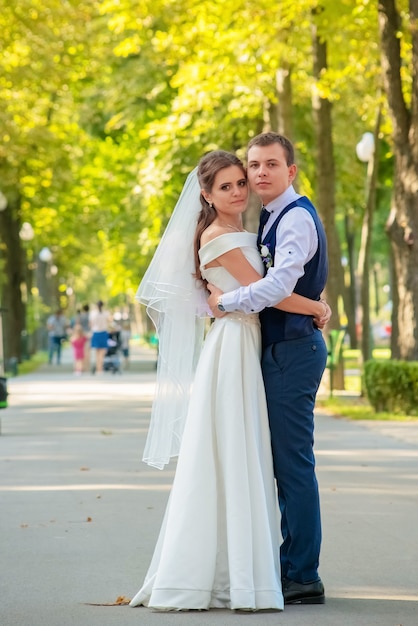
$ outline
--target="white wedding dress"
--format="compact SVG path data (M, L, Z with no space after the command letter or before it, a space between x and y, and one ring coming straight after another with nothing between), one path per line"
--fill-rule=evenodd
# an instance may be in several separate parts
M259 361L261 346L258 316L233 313L215 321L208 332L197 368L174 481L156 548L143 586L131 601L131 606L143 605L163 610L208 609L212 607L235 609L283 609L279 553L281 540L279 514L274 480L265 394ZM240 285L223 267L203 269L206 264L228 250L239 247L254 267L261 273L263 268L256 246L256 235L249 233L233 233L220 236L201 248L200 257L204 277L224 291L230 291Z

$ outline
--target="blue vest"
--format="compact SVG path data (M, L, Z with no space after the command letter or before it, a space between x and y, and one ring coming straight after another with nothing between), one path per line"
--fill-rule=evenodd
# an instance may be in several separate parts
M263 245L268 244L270 250L274 252L276 245L277 226L285 214L296 206L306 209L312 217L317 231L318 239L318 247L314 256L304 267L304 274L296 284L294 292L312 299L319 300L326 283L328 273L327 242L324 228L313 205L307 197L303 196L290 204L281 212L263 240ZM288 313L274 308L266 308L260 314L263 348L273 343L299 338L314 333L315 328L312 317L299 314Z

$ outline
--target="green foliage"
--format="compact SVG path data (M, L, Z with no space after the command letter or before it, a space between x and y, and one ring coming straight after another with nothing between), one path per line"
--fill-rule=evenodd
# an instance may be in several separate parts
M38 370L43 364L47 363L48 359L48 352L38 352L33 355L27 360L25 360L18 364L17 369L18 375L24 375L29 374ZM7 370L6 374L7 378L13 374Z
M248 138L264 128L271 108L280 105L277 84L279 70L286 68L292 76L294 140L298 151L300 190L315 195L316 167L312 105L315 94L330 99L333 107L334 156L337 172L336 219L344 245L344 221L348 215L357 237L363 217L365 166L355 158L355 147L363 132L372 129L380 94L380 59L376 4L363 0L323 0L319 12L315 0L281 0L239 0L233 4L204 0L143 0L139 4L129 0L73 0L64 4L55 0L0 0L1 54L0 97L0 171L2 192L20 200L19 221L30 221L36 234L34 240L25 244L32 259L45 244L52 250L59 282L75 289L77 303L99 299L116 301L122 292L132 298L174 207L185 178L205 151L219 147L236 151L243 157ZM383 282L389 282L386 275L388 250L384 227L389 208L388 192L392 181L392 157L389 136L390 125L386 120L381 130L386 140L382 160L373 258L382 264ZM328 46L328 67L316 83L313 78L311 28L313 19ZM411 60L408 37L402 37L405 69Z
M418 415L418 362L411 362L391 360L382 361L372 360L366 362L364 368L364 379L366 391L370 402L376 411L384 411L414 415Z

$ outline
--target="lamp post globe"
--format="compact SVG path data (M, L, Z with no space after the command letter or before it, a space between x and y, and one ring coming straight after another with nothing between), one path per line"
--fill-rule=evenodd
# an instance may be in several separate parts
M8 202L6 197L0 190L0 212L4 211L7 207L8 206Z
M48 247L44 247L40 250L39 255L39 259L44 262L47 263L51 261L52 259L52 253Z
M375 147L374 136L372 132L367 132L363 134L361 139L356 146L356 153L359 160L366 163L369 162L374 152Z
M34 237L34 231L32 225L28 222L23 222L23 223L19 232L19 236L22 241L31 241Z

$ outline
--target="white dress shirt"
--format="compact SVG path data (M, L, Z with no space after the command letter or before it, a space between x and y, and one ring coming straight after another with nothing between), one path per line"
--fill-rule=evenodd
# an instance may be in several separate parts
M304 273L304 266L315 255L318 245L318 237L314 222L309 212L301 207L295 207L283 217L278 226L277 230L275 254L275 265L269 269L265 277L256 282L222 295L222 303L226 311L230 312L240 310L246 313L258 312L269 306L273 306L292 294L298 280ZM271 213L262 233L266 234L283 209L291 203L301 197L290 185L285 192L265 206Z

